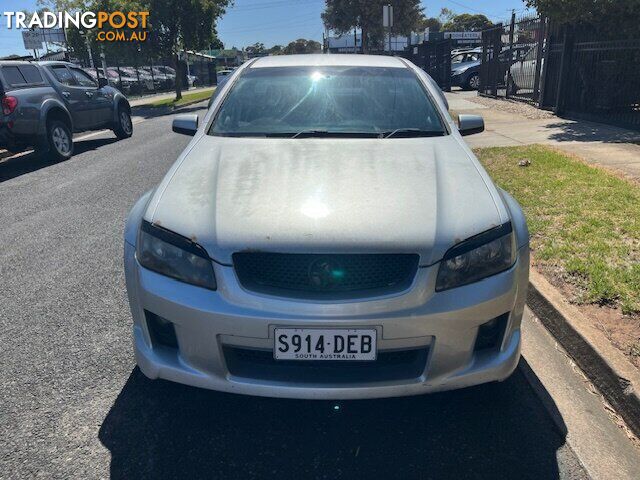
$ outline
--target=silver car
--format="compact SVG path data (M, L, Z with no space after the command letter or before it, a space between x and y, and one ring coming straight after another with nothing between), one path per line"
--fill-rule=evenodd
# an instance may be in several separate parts
M461 137L484 129L481 117L461 116L457 124L449 117L446 101L429 76L402 58L358 55L265 56L246 63L219 89L201 125L196 114L175 117L172 130L194 137L156 189L144 195L132 209L126 225L124 258L137 362L144 375L226 392L266 396L317 399L344 399L401 396L459 388L507 378L515 370L520 356L521 324L528 280L529 254L527 226L519 205L505 192L497 188Z

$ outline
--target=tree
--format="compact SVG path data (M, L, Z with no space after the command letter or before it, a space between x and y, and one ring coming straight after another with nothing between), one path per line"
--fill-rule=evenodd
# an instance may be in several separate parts
M438 17L442 24L443 23L447 23L447 22L452 20L456 15L454 11L446 7L441 9L439 17Z
M301 54L316 53L321 51L321 45L318 41L302 39L298 39L289 43L283 50L284 54Z
M479 14L471 14L463 13L465 14L456 15L446 22L442 27L444 31L480 31L494 25L485 15Z
M209 45L209 49L212 50L222 50L224 49L224 45L222 41L218 38L217 37L213 39L213 40Z
M274 45L274 46L267 50L270 56L271 55L282 55L283 53L283 46L281 45Z
M325 10L322 15L323 23L340 35L345 34L356 28L361 28L363 51L366 53L371 45L380 46L385 35L385 31L382 25L382 13L384 5L391 4L394 8L394 22L393 33L407 35L419 27L419 23L424 17L420 0L326 0Z
M264 44L260 42L257 42L252 45L246 47L245 50L248 55L253 56L264 54L266 51Z
M217 38L215 22L225 11L231 0L142 0L146 5L149 12L150 36L151 44L165 54L169 54L173 57L175 66L177 72L175 86L176 100L181 99L182 81L181 72L182 68L178 55L181 50L197 50L205 48Z
M426 18L421 19L418 25L418 30L422 31L429 28L430 32L437 32L441 31L442 27L442 23L439 19L434 17Z
M569 23L581 25L591 25L603 32L615 33L616 37L623 35L632 35L637 36L638 26L640 22L640 0L526 0L527 6L535 8L541 14L560 23Z
M171 57L177 72L175 85L176 99L182 98L182 68L178 53L183 50L198 50L208 48L210 44L218 43L216 28L216 21L223 13L232 0L37 0L40 6L51 6L53 11L105 11L110 12L149 11L147 30L150 38L145 42L104 42L100 45L111 58L127 59L142 55L147 59L157 59L163 57ZM67 32L71 49L79 53L87 52L83 43L87 37L90 43L95 45L95 32L80 32L69 28ZM102 30L108 30L107 26Z

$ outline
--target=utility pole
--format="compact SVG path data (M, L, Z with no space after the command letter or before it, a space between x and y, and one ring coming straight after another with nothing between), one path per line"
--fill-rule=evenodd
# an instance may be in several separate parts
M95 67L92 54L90 42L89 37L89 32L87 31L79 31L80 34L83 35L85 40L86 46L88 53L91 70L92 69L96 68Z

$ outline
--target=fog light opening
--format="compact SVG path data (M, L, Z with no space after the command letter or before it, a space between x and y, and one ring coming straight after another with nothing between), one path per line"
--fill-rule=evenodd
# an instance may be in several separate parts
M145 311L147 325L153 346L161 346L176 349L178 348L177 338L176 337L174 324L167 320L150 312Z
M494 318L479 326L474 348L474 352L493 350L499 350L502 343L508 320L509 314L506 313L498 317Z

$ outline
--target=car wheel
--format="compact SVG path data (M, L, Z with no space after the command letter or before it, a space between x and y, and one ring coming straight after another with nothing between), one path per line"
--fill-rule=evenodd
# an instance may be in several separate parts
M129 113L127 109L122 107L118 109L118 119L115 127L113 130L118 139L123 139L131 137L133 131L133 127L131 118Z
M478 90L480 82L478 73L474 73L469 77L467 81L466 88L469 90Z
M48 151L55 161L61 161L69 159L73 153L73 138L70 130L64 122L57 120L53 120L48 123L47 129Z

